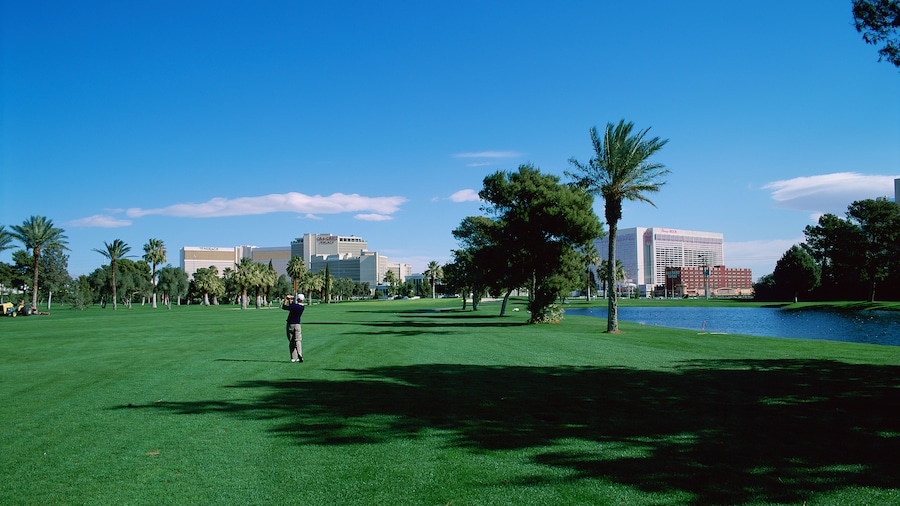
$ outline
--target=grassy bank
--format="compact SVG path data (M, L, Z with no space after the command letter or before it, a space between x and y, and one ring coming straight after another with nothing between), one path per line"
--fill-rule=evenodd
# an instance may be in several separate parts
M900 358L894 348L831 342L709 335L622 323L623 335L603 334L604 320L570 316L559 325L527 326L525 310L499 319L496 303L484 303L478 313L459 311L460 300L363 302L310 307L304 317L304 364L291 364L283 331L284 313L277 309L204 308L55 310L51 316L0 319L0 504L672 504L879 504L900 501L900 479L893 470L900 445L900 423L894 415L900 407Z

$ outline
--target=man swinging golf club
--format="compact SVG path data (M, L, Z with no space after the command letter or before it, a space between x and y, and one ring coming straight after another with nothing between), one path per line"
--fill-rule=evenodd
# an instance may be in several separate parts
M302 351L301 317L304 310L304 294L299 294L295 303L293 295L287 295L282 305L282 309L289 311L287 319L286 329L286 333L289 344L289 349L292 362L303 362Z

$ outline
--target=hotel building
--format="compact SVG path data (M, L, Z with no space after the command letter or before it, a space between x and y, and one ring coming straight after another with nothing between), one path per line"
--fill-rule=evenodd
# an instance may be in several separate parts
M636 227L617 230L616 243L616 259L622 263L626 273L626 283L633 285L638 289L641 295L646 296L654 292L655 287L667 286L666 268L696 269L718 267L724 268L724 236L720 233L692 231L664 228L652 228ZM594 245L599 256L604 260L608 259L608 236L595 241ZM739 288L723 286L721 288Z
M240 246L232 248L198 247L186 247L181 249L181 265L190 278L198 268L216 267L221 276L225 268L233 268L243 258L251 258L255 263L271 264L278 275L287 275L287 263L294 256L300 256L310 272L316 273L325 269L327 264L330 274L336 279L349 278L356 282L367 282L373 288L381 283L388 270L393 271L398 280L403 281L412 275L412 265L388 261L388 257L375 252L368 251L367 241L357 236L338 236L330 234L307 234L296 239L287 247L266 247Z

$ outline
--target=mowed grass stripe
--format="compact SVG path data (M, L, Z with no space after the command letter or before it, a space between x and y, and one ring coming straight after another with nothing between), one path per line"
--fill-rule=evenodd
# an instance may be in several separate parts
M898 449L898 357L895 348L829 342L709 335L622 323L623 335L604 334L605 320L571 316L558 325L527 326L523 300L514 301L506 318L497 318L498 303L485 303L477 313L460 311L458 299L348 303L310 306L304 316L304 364L289 363L283 310L210 307L54 310L52 316L0 321L0 399L1 503L242 504L506 504L875 503L898 498L898 479L892 471Z

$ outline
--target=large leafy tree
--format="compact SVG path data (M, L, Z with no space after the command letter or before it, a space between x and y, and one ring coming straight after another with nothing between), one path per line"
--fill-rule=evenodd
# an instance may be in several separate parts
M179 305L182 296L186 294L189 286L188 275L181 269L168 265L159 271L159 289L163 292L164 302L170 310L171 308L171 300L173 297L177 298Z
M457 239L463 248L453 252L455 270L452 274L456 277L455 283L466 289L463 293L463 308L466 303L465 292L471 291L473 296L472 302L473 310L477 311L481 296L487 290L505 294L501 305L500 316L504 316L509 294L516 288L524 286L526 277L521 274L523 267L514 264L509 252L503 250L501 224L496 220L483 216L471 216L463 219L458 227L452 231L452 235Z
M399 280L397 276L394 271L389 269L385 273L385 275L382 282L388 284L388 296L392 298L395 294L395 287ZM318 279L314 279L314 283L321 288L324 286L324 279ZM318 278L318 276L314 277Z
M163 240L151 238L143 247L144 252L143 259L152 266L151 275L151 282L153 289L151 297L152 299L151 308L157 308L157 294L158 276L157 267L166 262L167 258L165 245Z
M43 292L46 296L48 311L51 307L51 303L54 293L64 295L69 286L73 281L68 272L68 262L69 256L65 254L61 248L50 248L44 250L40 260L40 282Z
M821 274L820 294L827 298L845 299L849 297L860 297L864 296L860 289L863 272L864 254L860 246L863 242L862 232L856 224L833 214L828 213L821 216L815 226L809 225L804 228L805 241L801 246L812 256L819 266Z
M863 261L864 270L869 284L868 301L875 302L876 284L888 276L890 266L895 263L900 253L900 205L884 198L855 201L848 207L847 216L850 221L859 227L862 237L862 242L858 246L862 251L864 256Z
M785 291L791 294L794 302L798 302L799 295L808 293L818 286L820 279L820 273L819 268L814 259L801 247L794 245L782 256L776 264L773 274L774 281L779 290Z
M664 147L669 140L648 136L649 128L635 132L633 123L620 120L618 124L608 123L603 134L599 133L596 127L591 128L590 134L594 155L587 163L581 163L573 158L568 161L578 171L566 174L574 179L574 184L594 195L601 195L605 202L605 217L608 228L608 258L611 266L615 266L615 252L617 225L622 216L622 205L625 200L645 202L655 206L647 195L658 192L665 183L663 178L668 173L663 164L650 161L651 157ZM607 332L618 332L617 298L615 292L611 291L608 301L608 323ZM609 287L614 285L614 272L607 268L606 277Z
M600 222L592 209L593 197L580 189L561 184L557 176L542 173L532 165L526 163L515 172L499 171L486 177L479 197L486 203L483 209L497 223L493 241L496 253L504 256L509 267L510 277L504 280L507 286L529 286L531 295L529 306L532 323L548 321L551 306L563 292L572 289L581 267L571 268L580 264L574 251L602 234ZM488 280L499 279L495 275Z
M852 11L857 31L862 34L865 42L869 44L882 46L879 50L879 61L885 60L900 68L900 0L852 0Z
M115 239L110 243L104 242L105 249L94 249L94 250L110 260L111 283L113 306L114 310L117 310L116 270L118 261L126 255L132 249L127 244L120 239Z
M12 236L23 244L26 250L30 250L32 255L33 263L32 305L36 307L38 295L40 262L41 253L44 248L56 248L67 250L67 238L63 229L55 227L52 221L42 216L31 216L20 225L12 225Z
M473 298L473 309L477 309L477 301L480 297L481 291L483 285L480 280L480 273L476 269L476 264L474 258L476 250L471 248L450 251L452 255L452 260L444 266L444 277L445 289L452 293L459 293L462 299L463 304L462 309L466 310L467 298L468 294L472 292Z

